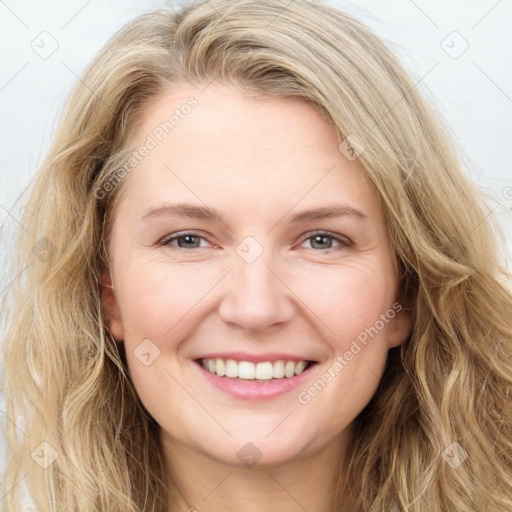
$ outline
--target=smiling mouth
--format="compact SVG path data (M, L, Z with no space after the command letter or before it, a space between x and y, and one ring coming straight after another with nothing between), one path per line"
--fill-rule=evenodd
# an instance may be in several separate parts
M248 361L238 361L231 359L220 359L197 359L195 362L211 373L220 377L241 381L266 382L292 378L302 373L316 363L315 361L290 361L282 360L271 362L271 361L255 363Z

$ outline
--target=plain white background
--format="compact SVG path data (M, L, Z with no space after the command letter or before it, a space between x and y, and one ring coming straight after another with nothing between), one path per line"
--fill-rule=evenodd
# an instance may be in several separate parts
M512 239L512 71L512 0L389 0L363 0L351 3L332 1L374 29L398 56L418 83L418 87L444 118L465 161L468 175L490 196L489 203L500 223L508 248L502 255L503 262L511 269ZM111 36L127 22L142 12L164 6L173 6L176 2L130 0L126 1L74 0L68 1L0 0L0 44L2 59L0 69L0 224L0 293L16 278L6 268L12 249L10 238L15 229L23 229L19 223L20 205L15 200L41 164L56 127L64 102L83 69ZM11 421L4 415L4 403L0 401L0 421Z

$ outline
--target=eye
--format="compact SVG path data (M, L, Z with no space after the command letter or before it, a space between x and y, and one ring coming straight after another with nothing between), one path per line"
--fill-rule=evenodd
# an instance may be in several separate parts
M183 232L165 238L159 243L163 246L171 246L183 249L195 249L207 246L208 245L201 245L201 240L206 242L206 239L202 236L195 232Z
M315 249L326 250L338 248L344 248L353 247L352 243L346 238L334 235L328 232L320 232L322 231L311 234L308 238L305 239L303 243L310 241L311 248Z

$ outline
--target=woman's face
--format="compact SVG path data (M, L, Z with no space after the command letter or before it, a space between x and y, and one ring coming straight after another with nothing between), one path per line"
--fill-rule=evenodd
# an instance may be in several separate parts
M346 437L352 422L373 396L382 375L388 350L404 341L409 331L409 319L397 301L398 279L378 197L355 161L348 160L339 149L337 135L311 106L292 98L257 101L245 98L233 86L211 85L204 90L190 86L160 95L149 107L132 143L140 161L127 177L115 216L110 244L113 289L105 288L103 301L112 335L124 342L130 375L145 407L160 425L164 441L227 464L276 464L314 454Z

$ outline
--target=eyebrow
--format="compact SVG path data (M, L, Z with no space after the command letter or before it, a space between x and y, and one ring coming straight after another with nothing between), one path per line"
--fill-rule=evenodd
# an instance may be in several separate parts
M166 203L156 208L149 208L141 218L144 221L157 217L172 215L185 218L191 218L207 220L214 220L222 223L221 215L213 209L206 206L200 206L184 203L170 204Z
M207 206L201 206L185 203L181 203L171 204L167 203L157 207L148 209L141 218L142 221L147 221L151 219L169 215L186 218L190 218L215 221L224 223L223 218L225 215ZM359 210L347 205L329 205L331 206L321 207L304 211L294 215L289 221L293 223L308 222L308 221L346 216L350 216L364 220L368 220L368 216Z
M322 207L304 211L295 215L291 219L291 223L304 222L314 220L339 217L344 216L352 216L364 220L368 220L368 216L359 210L347 205L331 205L333 206Z

